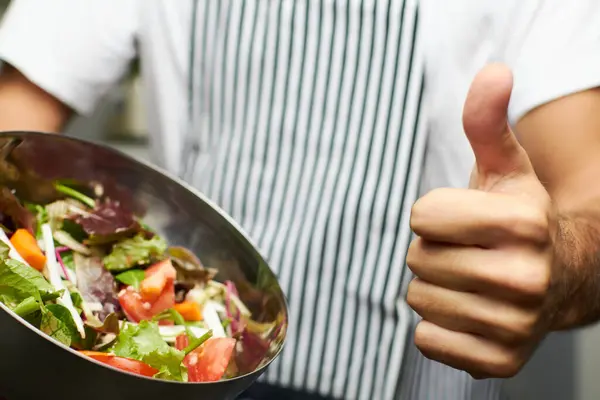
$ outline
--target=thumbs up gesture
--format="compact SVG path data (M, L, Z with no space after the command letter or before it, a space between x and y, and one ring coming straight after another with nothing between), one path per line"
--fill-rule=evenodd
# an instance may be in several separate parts
M536 175L528 156L507 123L507 110L512 88L512 75L506 67L499 65L488 65L474 79L464 107L463 125L477 160L468 189L437 189L424 196L414 205L411 217L411 227L418 237L411 244L406 261L416 277L409 285L407 302L422 318L415 332L415 344L425 356L468 372L476 378L513 376L521 369L552 325L554 305L552 281L553 252L551 240L555 227L550 197Z

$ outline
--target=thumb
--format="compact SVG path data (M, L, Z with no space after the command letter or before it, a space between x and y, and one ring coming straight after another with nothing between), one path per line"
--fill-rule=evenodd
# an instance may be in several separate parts
M533 173L533 169L526 152L521 146L508 124L507 111L513 85L513 77L509 68L500 64L490 64L485 67L477 74L472 83L465 104L463 114L463 126L474 153L477 165L477 173L480 181L493 177L502 179L509 176L513 177Z

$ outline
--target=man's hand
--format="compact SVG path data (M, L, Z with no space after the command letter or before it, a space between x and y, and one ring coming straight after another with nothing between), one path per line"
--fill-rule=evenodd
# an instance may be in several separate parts
M472 175L469 189L437 189L422 198L413 206L411 225L418 238L412 243L406 261L416 277L408 288L408 304L423 318L415 332L415 344L425 356L468 372L476 378L513 376L518 372L553 325L555 313L563 296L554 284L554 269L553 243L557 228L557 219L548 193L537 177L526 151L521 146L507 123L507 109L512 88L512 75L508 69L499 65L490 65L482 70L473 81L464 109L463 124L476 158L476 165Z

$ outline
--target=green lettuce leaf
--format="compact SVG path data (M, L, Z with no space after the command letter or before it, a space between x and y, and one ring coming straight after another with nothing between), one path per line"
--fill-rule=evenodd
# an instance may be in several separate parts
M185 353L170 346L164 341L159 332L158 324L154 322L142 321L137 325L129 324L120 332L114 345L110 351L118 356L135 359L146 363L159 371L156 376L158 378L183 382L187 381L187 370L182 363Z
M167 248L166 242L160 236L155 236L149 239L145 238L142 233L132 238L119 242L113 246L111 253L104 257L104 265L107 270L115 272L127 270L137 266L151 264L154 260L163 256Z
M67 308L61 305L55 304L49 304L51 305L41 307L42 315L40 325L40 330L50 336L67 346L81 342L81 338L71 314Z
M153 377L160 379L184 382L187 382L187 368L182 363L183 358L186 354L174 348L169 346L169 351L155 350L145 356L143 360L145 363L159 370L159 372ZM184 356L180 360L180 354Z
M40 305L37 300L35 296L31 296L24 300L12 309L18 315L25 318L36 312L40 310Z
M133 287L138 291L141 283L145 278L145 271L138 269L134 269L119 274L115 276L116 280L122 283Z
M23 301L32 296L40 295L44 301L55 299L60 295L44 277L40 272L18 261L7 258L9 249L6 244L0 242L0 300L8 306L13 308Z
M4 242L0 241L0 261L5 261L3 260L9 259L9 255L10 249Z

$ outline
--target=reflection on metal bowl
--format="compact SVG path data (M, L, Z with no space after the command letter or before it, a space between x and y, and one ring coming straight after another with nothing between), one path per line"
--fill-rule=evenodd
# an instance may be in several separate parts
M251 385L278 355L284 344L287 327L287 304L275 276L255 248L235 223L217 207L199 193L161 171L105 146L68 137L31 132L0 132L0 184L11 188L19 198L38 203L47 203L57 198L53 183L57 180L68 180L88 185L100 183L107 196L125 204L172 245L186 247L199 257L203 264L218 270L216 281L231 281L236 285L241 299L251 311L253 320L261 324L272 324L273 328L266 339L267 349L256 362L239 364L239 377L212 383L178 383L146 378L124 373L87 359L37 330L0 303L0 392L11 400L51 398L100 400L177 398L182 399L232 399ZM241 339L237 355L255 352L257 343Z

